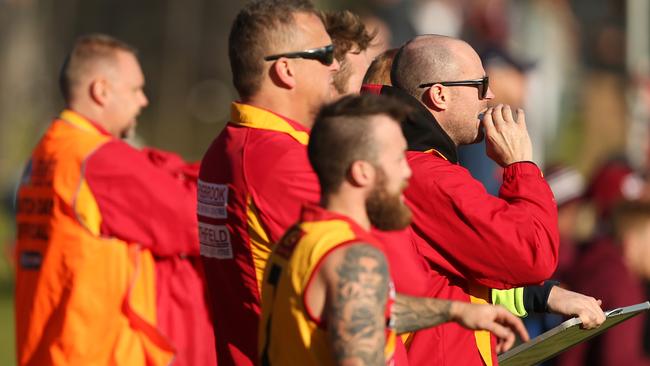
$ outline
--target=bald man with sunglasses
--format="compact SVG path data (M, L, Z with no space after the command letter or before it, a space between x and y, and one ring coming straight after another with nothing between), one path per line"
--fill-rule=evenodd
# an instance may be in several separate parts
M310 130L318 110L335 96L333 78L340 66L334 58L334 47L317 11L306 0L256 0L247 4L238 14L232 25L229 42L229 54L234 83L241 99L232 103L230 121L213 142L204 156L200 170L197 209L199 224L200 251L205 265L215 332L219 365L254 365L257 358L257 334L260 312L260 286L265 265L273 245L299 216L301 205L306 202L317 203L319 199L318 181L310 167L306 150Z
M557 265L558 247L557 211L553 196L538 167L532 161L532 146L527 132L523 110L513 112L509 106L490 107L489 101L494 97L480 59L471 46L461 40L434 35L416 37L400 49L392 65L391 76L393 87L381 86L379 93L399 98L414 109L402 127L408 143L407 158L413 172L409 187L404 192L406 201L414 215L407 239L391 238L413 242L430 271L425 295L417 292L424 289L414 287L418 282L404 276L407 271L393 271L397 292L476 303L509 303L502 296L514 296L520 302L511 309L520 315L525 315L527 311L553 311L568 315L579 315L587 327L594 327L604 322L604 315L596 299L561 289L551 283L507 292L490 290L538 284L550 277ZM491 366L497 362L493 340L489 333L468 331L453 325L442 326L417 332L408 340L410 364ZM457 149L460 145L472 144L486 138L488 156L504 168L503 184L498 197L490 196L483 186L458 164ZM399 249L387 246L387 257L401 259Z

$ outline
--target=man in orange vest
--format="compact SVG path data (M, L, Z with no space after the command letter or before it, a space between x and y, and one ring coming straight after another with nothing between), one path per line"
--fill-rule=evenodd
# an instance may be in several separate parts
M211 326L205 303L202 270L197 259L199 254L194 211L198 166L186 163L174 154L150 149L136 150L121 140L134 130L137 115L148 102L143 90L144 77L132 46L105 35L90 35L79 38L63 67L60 80L66 108L51 124L34 150L23 176L17 198L17 251L16 310L17 356L19 365L170 365L214 365L216 357Z

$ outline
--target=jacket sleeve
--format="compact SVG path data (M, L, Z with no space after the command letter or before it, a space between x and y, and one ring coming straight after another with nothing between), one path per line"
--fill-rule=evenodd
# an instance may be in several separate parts
M480 183L471 177L467 169L451 164L425 167L416 173L420 175L416 196L410 199L414 204L414 214L420 217L417 229L427 243L420 248L423 255L438 267L454 275L492 288L501 289L540 283L551 276L557 265L559 238L557 223L557 210L552 193L536 165L525 161L505 167L503 175L504 180L498 197L491 196Z
M191 173L193 164L183 164L172 154L161 153L153 158L150 152L137 150L118 139L105 144L86 159L84 176L96 200L102 217L101 234L134 243L138 243L149 249L157 256L190 255L198 255L199 251L195 210L196 194L196 180L192 180L191 175L185 173L184 169Z
M174 153L153 148L148 147L141 150L147 157L151 163L158 167L167 171L173 176L189 185L197 184L200 165L200 161L192 162L186 162L178 155Z

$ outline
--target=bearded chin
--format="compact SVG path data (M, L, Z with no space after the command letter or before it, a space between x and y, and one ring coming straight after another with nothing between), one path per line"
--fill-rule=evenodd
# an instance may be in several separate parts
M377 229L384 231L400 230L410 226L412 214L410 210L403 202L400 198L400 194L391 194L385 190L385 187L379 186L372 191L366 201L366 210L371 224Z

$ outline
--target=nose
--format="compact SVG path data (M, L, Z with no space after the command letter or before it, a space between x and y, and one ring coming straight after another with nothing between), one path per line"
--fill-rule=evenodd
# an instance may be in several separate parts
M149 102L147 97L143 90L141 93L141 107L143 108L147 106L148 106Z
M484 99L490 100L495 98L496 96L492 91L490 87L488 87L488 90Z
M333 62L330 66L330 70L334 72L335 72L339 71L340 67L340 65L339 61L335 58L334 58Z

